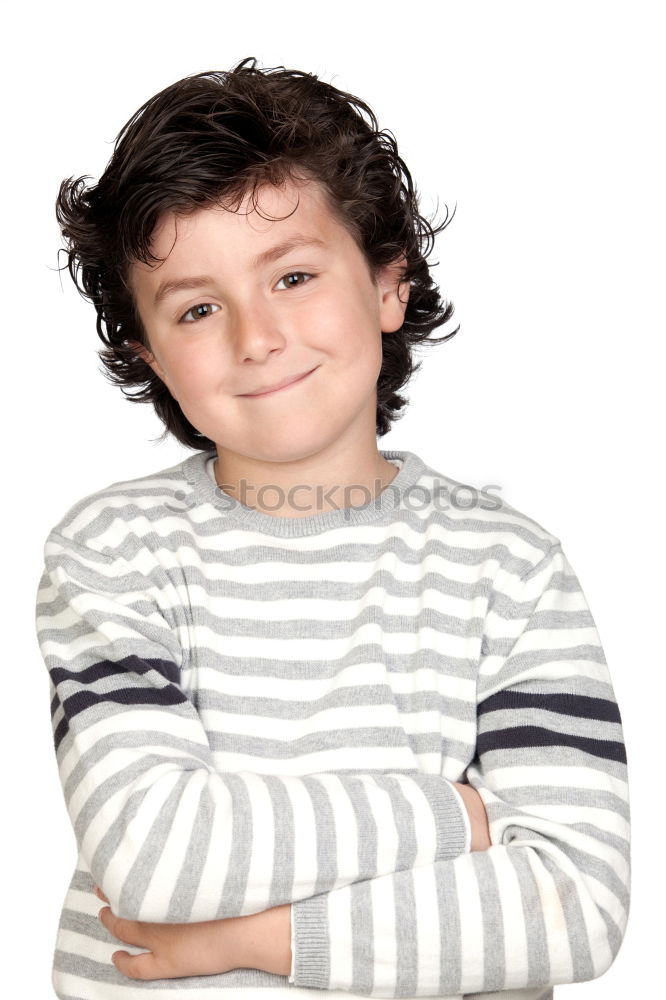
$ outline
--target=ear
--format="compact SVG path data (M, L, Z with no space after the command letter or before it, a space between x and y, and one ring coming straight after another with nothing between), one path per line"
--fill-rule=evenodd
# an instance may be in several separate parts
M162 368L159 363L146 347L137 340L126 340L122 342L130 347L134 353L139 355L153 370L157 376L166 382Z
M168 381L162 368L149 350L137 341L126 342L133 352L143 359L145 363L149 365L157 376L170 388Z
M394 332L402 327L410 292L410 281L401 278L407 261L405 255L401 254L398 258L383 267L377 276L379 299L381 329L383 333Z

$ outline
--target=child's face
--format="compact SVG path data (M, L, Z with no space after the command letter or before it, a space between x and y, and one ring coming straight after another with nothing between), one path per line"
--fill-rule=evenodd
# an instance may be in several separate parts
M288 462L326 451L343 439L376 443L376 385L382 362L382 332L396 331L403 323L409 283L398 284L397 266L384 269L375 286L364 258L349 232L331 215L317 182L288 183L282 188L266 186L257 191L259 216L246 195L237 213L209 207L176 221L172 212L160 220L152 239L153 252L167 260L153 268L137 262L129 275L152 352L138 351L167 386L194 427L217 444L218 455L241 456L261 462ZM297 235L322 244L298 246L272 259L255 258ZM205 275L199 288L179 288L155 301L164 283ZM266 396L246 395L311 371L303 381ZM281 217L276 222L261 216Z

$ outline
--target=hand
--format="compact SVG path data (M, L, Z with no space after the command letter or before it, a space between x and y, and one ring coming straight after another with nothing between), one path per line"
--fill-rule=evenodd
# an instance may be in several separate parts
M211 921L175 924L132 921L115 916L109 905L98 912L99 919L114 937L128 944L149 950L137 956L121 950L113 953L112 962L121 973L130 978L145 980L219 974L238 968L255 968L288 976L291 968L291 906L286 904L256 914ZM110 902L97 885L94 893L105 902Z
M150 950L136 956L121 950L113 953L112 962L121 973L130 978L144 980L224 973L239 966L236 960L236 944L233 934L233 920L210 921L190 924L179 924L140 922L116 917L108 905L99 911L99 919L111 934L122 942ZM105 902L109 902L99 887L95 887L95 894Z
M483 800L478 791L471 785L458 782L453 782L462 797L469 816L471 828L471 851L484 851L492 846L487 814Z

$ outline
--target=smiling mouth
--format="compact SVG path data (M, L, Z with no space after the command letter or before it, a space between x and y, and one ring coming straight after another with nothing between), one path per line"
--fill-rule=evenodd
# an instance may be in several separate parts
M318 369L315 368L294 379L283 386L262 392L250 394L239 394L244 398L260 398L266 396L275 394L286 390L302 382Z

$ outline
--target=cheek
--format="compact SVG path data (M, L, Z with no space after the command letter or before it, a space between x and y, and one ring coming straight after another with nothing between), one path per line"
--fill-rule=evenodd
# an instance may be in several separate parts
M166 369L170 376L174 385L183 396L192 396L196 398L200 393L202 389L218 382L221 376L221 365L219 357L214 359L212 353L201 350L182 350L170 358Z
M381 365L382 354L381 329L377 310L360 296L349 296L345 301L339 296L331 297L324 307L320 305L302 316L301 332L311 345L334 358L344 362L365 368Z
M333 359L332 372L337 376L330 381L339 399L347 401L353 398L358 401L365 400L376 388L382 364L381 343L353 339L343 355Z

